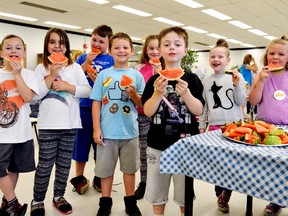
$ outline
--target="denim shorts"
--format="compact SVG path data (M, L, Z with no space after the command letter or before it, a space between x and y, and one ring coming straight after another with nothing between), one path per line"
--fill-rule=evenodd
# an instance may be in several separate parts
M17 173L21 173L30 172L35 170L34 149L34 142L33 140L29 140L23 143L11 144L0 144L0 177L3 177L8 175L8 171L10 172Z

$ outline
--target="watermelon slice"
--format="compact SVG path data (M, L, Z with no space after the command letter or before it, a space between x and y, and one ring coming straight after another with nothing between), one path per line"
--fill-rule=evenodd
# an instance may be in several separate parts
M268 66L270 71L273 72L278 72L283 70L285 68L279 64L273 64L271 63L266 66Z
M156 58L151 58L149 61L150 64L155 64L153 65L161 66L161 62L160 62L159 58L155 57Z
M176 80L180 78L184 75L185 72L181 69L183 68L174 68L168 69L170 68L166 68L163 70L159 70L159 72L158 72L160 75L168 80Z
M19 57L11 56L13 57L6 56L8 57L3 57L7 62L14 61L21 61L23 60Z
M92 48L92 50L91 51L96 54L100 54L102 52L97 48Z
M68 62L68 58L64 55L62 53L58 53L54 52L49 56L48 55L48 59L53 63L59 63L61 64L66 62L67 60Z
M90 65L88 65L87 72L89 73L96 74L96 70Z
M133 83L133 79L132 79L129 77L125 75L123 75L121 80L120 83L120 87L123 87L124 88L132 84Z
M226 69L225 74L232 75L233 74L233 70L227 70Z

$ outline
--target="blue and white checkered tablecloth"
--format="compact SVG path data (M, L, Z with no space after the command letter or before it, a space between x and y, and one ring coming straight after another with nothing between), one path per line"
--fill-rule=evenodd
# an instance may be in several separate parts
M231 141L223 137L220 130L217 130L181 139L161 153L160 172L171 174L182 174L236 191L255 197L276 203L284 206L288 206L288 146L276 147L271 147L253 146L241 144Z

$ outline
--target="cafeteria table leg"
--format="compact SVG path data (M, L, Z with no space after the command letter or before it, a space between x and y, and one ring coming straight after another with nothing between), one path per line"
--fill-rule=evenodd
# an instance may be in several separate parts
M253 208L252 210L253 206L253 197L248 195L247 195L246 210L246 214L244 215L248 216L252 216L253 214Z
M194 190L194 178L187 176L185 176L185 214L183 215L188 216L193 216L193 206Z

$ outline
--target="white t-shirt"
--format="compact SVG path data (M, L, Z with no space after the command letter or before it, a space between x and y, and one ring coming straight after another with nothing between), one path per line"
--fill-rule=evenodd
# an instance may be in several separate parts
M30 108L29 103L25 103L19 93L14 77L11 72L3 71L5 70L0 69L0 143L21 143L33 139L33 135L30 118L29 116L30 112ZM35 72L27 69L23 68L21 72L24 81L28 87L38 94L38 85L37 78Z
M80 116L79 105L79 99L89 97L91 93L91 88L80 65L75 62L59 71L58 75L60 75L55 79L66 81L70 84L76 86L76 90L75 95L65 91L59 91L57 92L52 89L48 89L45 82L45 78L49 75L50 72L46 70L42 63L36 67L35 71L38 77L39 87L39 98L41 101L39 106L38 121L37 125L39 129L65 129L82 128Z

